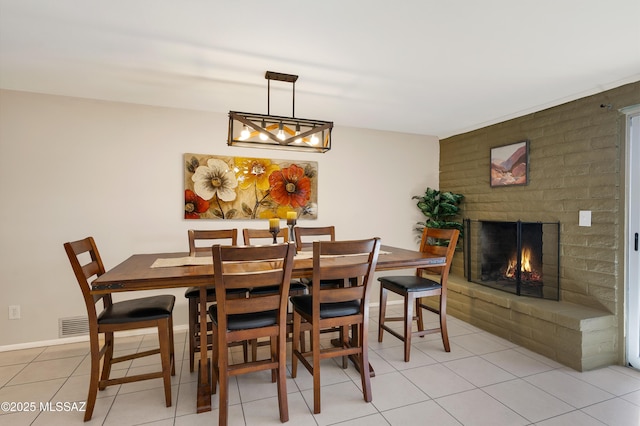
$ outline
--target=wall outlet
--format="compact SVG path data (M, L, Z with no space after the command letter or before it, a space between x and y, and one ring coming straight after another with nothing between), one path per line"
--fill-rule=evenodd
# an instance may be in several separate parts
M12 320L16 320L21 318L21 310L20 305L10 305L9 308L9 319Z
M591 225L591 213L593 213L590 210L586 211L579 211L579 226L584 227L590 227Z

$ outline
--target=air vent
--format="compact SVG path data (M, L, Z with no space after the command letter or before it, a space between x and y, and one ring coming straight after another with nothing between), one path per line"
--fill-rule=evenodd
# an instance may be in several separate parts
M81 335L89 333L89 326L87 317L79 316L80 317L59 318L59 337L65 337Z

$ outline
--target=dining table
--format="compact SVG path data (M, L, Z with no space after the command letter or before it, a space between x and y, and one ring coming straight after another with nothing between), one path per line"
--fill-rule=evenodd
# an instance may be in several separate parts
M91 293L95 295L120 292L148 290L158 290L188 287L199 287L200 295L200 318L201 330L207 330L207 307L206 286L213 286L213 268L211 256L192 257L183 252L163 253L134 254L93 281ZM375 271L384 271L414 268L440 267L446 265L446 258L403 248L382 245ZM211 410L212 371L206 345L201 345L197 385L197 413ZM295 256L292 274L294 278L312 278L313 268L311 252L300 251ZM333 257L330 262L347 263L358 256Z

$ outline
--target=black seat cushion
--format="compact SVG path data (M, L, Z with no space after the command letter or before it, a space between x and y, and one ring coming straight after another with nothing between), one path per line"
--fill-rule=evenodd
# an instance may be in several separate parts
M188 298L198 298L199 296L199 292L200 288L198 287L189 287L185 292L185 297ZM214 296L215 298L215 288L213 287L208 287L206 288L207 292L207 297Z
M159 295L154 296L130 300L114 303L108 308L102 311L98 317L98 324L120 324L130 322L153 320L164 318L171 316L175 301L175 296L171 295Z
M269 286L261 287L250 290L250 294L258 295L273 294L277 294L279 291L279 286ZM308 287L302 283L298 281L291 281L290 285L289 294L295 294L306 293Z
M360 300L353 300L353 301L330 303L320 303L320 318L332 318L358 314L360 311ZM312 314L312 295L301 295L299 296L294 296L290 298L291 302L295 308L303 312L308 315Z
M398 293L415 292L434 290L442 287L440 283L420 276L411 276L393 276L379 277L378 279L385 288Z
M185 292L185 298L199 298L199 287L189 287ZM247 289L231 289L227 291L227 294L233 294L233 295L246 293ZM207 287L207 298L215 297L215 287Z
M254 313L229 315L227 318L227 330L238 330L258 328L277 324L277 310L270 310L268 311L258 312ZM218 308L217 305L212 305L209 309L209 314L213 323L217 325Z
M321 288L333 288L340 287L344 286L344 280L342 279L333 279L331 280L321 280L320 282ZM302 277L301 282L309 287L312 285L312 279L307 278L303 278Z

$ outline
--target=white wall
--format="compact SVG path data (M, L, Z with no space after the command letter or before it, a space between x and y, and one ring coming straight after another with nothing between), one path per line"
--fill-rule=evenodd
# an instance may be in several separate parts
M57 339L59 318L87 314L63 248L62 243L93 235L108 269L133 254L144 252L183 251L187 249L187 228L254 227L262 225L249 221L188 221L183 219L183 154L187 152L207 154L317 161L319 166L318 219L300 224L316 225L335 224L338 238L359 238L380 236L386 244L410 248L417 247L412 225L422 217L410 196L422 193L427 186L438 187L439 144L436 137L340 127L337 122L333 134L333 149L325 154L318 154L230 147L226 146L227 116L222 114L136 105L0 90L0 346ZM176 325L185 324L187 317L183 290L177 289ZM8 305L21 305L22 320L8 320ZM123 294L116 297L133 297L141 295Z

